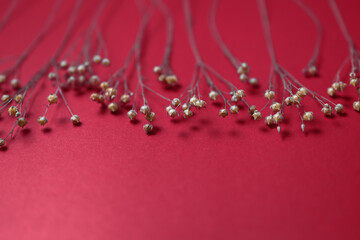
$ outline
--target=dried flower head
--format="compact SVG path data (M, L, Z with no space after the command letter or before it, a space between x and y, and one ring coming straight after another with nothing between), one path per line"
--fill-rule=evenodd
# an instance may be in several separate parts
M146 115L150 113L151 111L150 107L147 105L143 105L142 107L141 105L140 112L145 115Z
M172 104L174 107L178 107L181 103L180 99L179 98L175 98L172 100Z
M313 112L305 112L303 115L303 119L306 121L312 121L314 117L313 114Z
M45 116L40 116L38 119L38 123L42 126L46 125L48 121Z
M121 102L126 103L130 102L130 95L128 94L123 94L120 98Z
M354 110L359 112L360 110L360 101L355 101L353 104L353 108Z
M49 103L49 104L53 104L57 103L58 99L57 95L55 94L50 94L47 99Z
M11 106L8 110L9 116L16 116L16 115L18 112L18 108L15 106Z
M132 110L128 111L127 115L130 120L135 120L137 115L137 112L135 110Z
M144 130L146 134L150 134L153 130L153 126L150 124L145 124L143 127Z
M219 113L219 117L220 116L224 118L229 115L228 114L228 113L226 109L220 109Z
M18 126L20 126L22 128L26 126L27 124L27 120L23 117L19 117L21 118L18 118L17 122Z
M119 107L117 103L112 102L112 104L111 102L108 106L108 109L113 113L117 112L119 109Z
M80 117L77 115L72 115L70 119L74 126L75 125L79 125L80 123Z

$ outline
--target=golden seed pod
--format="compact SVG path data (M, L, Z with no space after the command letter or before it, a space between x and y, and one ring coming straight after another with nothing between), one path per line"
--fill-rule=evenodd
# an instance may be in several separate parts
M335 82L332 84L332 88L336 91L338 91L340 88L340 83L339 82Z
M229 115L228 114L228 113L226 109L220 109L219 113L219 117L220 116L224 118Z
M5 102L9 100L10 98L10 96L6 94L4 94L3 96L2 94L1 101L4 102Z
M72 75L76 73L76 69L77 70L75 66L70 66L69 68L68 66L67 72Z
M306 121L312 121L314 117L313 114L313 112L305 112L303 115L303 119Z
M16 78L12 80L11 81L10 83L13 88L14 89L18 89L20 87L20 83L19 79Z
M91 100L97 102L99 99L99 94L95 93L92 93L90 97Z
M165 79L166 83L169 85L173 85L177 83L178 81L177 77L174 75L168 75L170 76L166 76Z
M108 58L104 58L102 61L102 65L106 67L110 66L110 60Z
M195 103L196 107L200 108L204 108L206 104L207 103L203 100L198 100L197 102L196 100L196 105Z
M344 106L341 104L337 104L335 107L335 111L340 114L343 113Z
M273 117L274 123L278 124L282 122L283 118L283 115L279 112L277 112L277 113L273 115Z
M98 98L97 102L102 104L103 102L104 104L105 99L104 95L99 95Z
M196 106L196 101L197 103L198 99L196 96L192 96L194 97L190 98L189 102L192 106Z
M160 75L162 72L162 67L160 66L156 66L153 68L153 72L156 74Z
M151 122L155 120L155 113L153 112L151 112L145 115L145 119L150 122Z
M114 103L111 103L108 105L108 109L113 113L117 112L119 109L119 108L118 104Z
M252 115L253 119L256 120L260 120L262 118L261 113L262 112L260 112L256 110L255 110L253 114Z
M77 115L73 115L70 119L74 126L75 125L79 125L80 123L80 117Z
M360 101L355 101L353 104L353 109L359 112L360 110Z
M166 108L166 112L169 113L169 111L173 109L172 106L167 106Z
M146 134L150 134L153 130L153 126L150 124L145 124L143 127L144 130Z
M211 91L209 94L209 98L214 101L216 101L217 100L219 96L218 92L215 91Z
M160 82L164 82L166 77L164 77L166 76L162 74L158 76L158 81Z
M62 60L59 65L60 67L60 68L64 69L68 67L68 62L66 60Z
M27 124L27 120L23 117L19 117L21 118L18 118L17 122L18 126L22 127L22 128L26 126Z
M135 110L132 110L128 111L127 115L130 120L135 120L137 115L137 112Z
M57 95L53 94L50 94L47 99L50 104L53 104L57 103L58 99Z
M275 124L274 123L274 120L272 115L268 115L270 116L266 116L265 119L265 123L270 126L271 125Z
M350 80L350 85L354 86L355 87L358 85L359 81L359 79L357 78L353 78L351 79Z
M244 99L245 95L245 91L241 89L237 90L234 94L238 100L242 100L243 97Z
M193 116L193 112L189 109L185 109L183 112L184 119L185 118L189 118Z
M56 74L54 72L50 72L48 75L48 79L51 80L55 80L56 78Z
M101 56L99 55L94 55L92 59L93 62L97 64L101 62Z
M257 86L259 82L260 81L256 78L250 78L249 81L250 84L254 86Z
M293 95L292 97L294 105L295 104L299 104L301 101L301 97L300 97L297 95Z
M275 95L275 92L270 90L266 90L264 95L266 99L267 98L269 100L274 99Z
M16 116L16 115L18 112L18 108L15 106L11 106L8 110L9 115L12 116Z
M128 94L123 94L120 98L120 100L124 103L128 103L130 100L130 95Z
M317 75L318 71L316 66L312 65L313 66L308 67L307 71L310 75L315 76Z
M81 64L77 67L77 71L80 75L81 74L85 73L86 69L85 65Z
M251 115L255 114L254 113L257 109L255 105L253 105L249 107L249 114Z
M17 103L18 103L23 99L23 95L22 94L18 94L14 97L14 101Z
M340 81L339 83L339 87L340 91L344 91L345 87L346 87L346 83Z
M332 115L332 111L331 107L327 104L325 104L323 108L321 110L322 113L327 116L331 116Z
M188 103L184 103L182 106L182 110L184 110L184 111L190 108L189 104Z
M168 115L173 118L177 116L178 114L178 113L175 109L171 109L168 111Z
M297 91L296 95L302 98L306 96L307 94L307 89L303 87L301 88Z
M5 82L7 77L5 76L7 75L1 74L0 75L0 84L1 84Z
M102 82L100 85L100 87L104 90L108 89L109 87L109 83L107 82Z
M271 109L275 112L279 112L281 110L282 106L280 103L276 102L274 103L270 106L270 110Z
M240 100L235 96L237 95L233 95L231 98L231 101L233 102L237 102Z
M335 96L336 92L335 88L333 87L329 87L327 90L328 95L332 97Z
M175 98L172 100L172 104L174 107L178 107L181 103L180 99L179 98Z
M96 75L92 75L90 78L89 82L91 86L96 87L98 86L100 82L100 78Z
M151 110L149 106L147 105L143 105L142 107L141 105L140 112L145 115L146 115L151 112Z
M239 107L236 105L234 105L230 107L230 113L233 114L238 114L239 112Z
M48 121L45 116L40 116L38 119L38 123L42 126L46 125L48 122Z
M241 74L240 74L239 78L242 82L246 82L248 79L248 78L247 74L243 73Z
M249 71L249 67L247 63L245 62L244 62L238 67L237 72L239 74L247 74Z
M115 88L107 88L106 91L105 96L110 99L114 99L116 97L117 91Z
M292 105L294 102L294 101L293 97L287 97L285 100L285 104L288 106Z

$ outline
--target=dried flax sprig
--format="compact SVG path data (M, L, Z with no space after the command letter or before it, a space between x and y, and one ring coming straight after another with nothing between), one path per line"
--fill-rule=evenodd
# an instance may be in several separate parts
M156 91L152 89L144 83L144 78L142 74L142 66L141 59L143 38L149 21L152 14L152 9L144 10L142 2L138 2L138 4L140 11L141 20L135 41L130 50L123 64L108 80L101 83L100 86L101 90L97 93L92 93L90 99L96 102L107 105L108 109L113 113L116 113L120 108L120 104L124 105L130 102L132 96L134 97L132 109L127 112L128 118L133 122L137 117L137 102L140 98L143 104L139 109L140 113L144 114L145 118L148 123L143 126L143 128L148 135L154 130L151 124L155 119L155 113L151 111L145 92L147 90L168 101L172 101ZM136 75L137 81L135 93L131 92L128 87L128 83L126 73L132 60L135 62ZM118 92L123 91L119 99L117 99Z
M238 59L233 55L228 47L225 43L220 34L216 23L216 15L219 3L219 0L213 0L212 3L209 14L209 24L212 35L218 45L223 53L230 62L234 67L236 71L239 76L239 79L243 82L247 82L254 86L258 86L258 79L256 78L249 78L248 75L250 72L250 66L245 62L243 62Z
M314 101L322 106L322 112L327 116L332 115L332 107L339 114L343 113L343 105L339 104L336 104L308 88L289 73L286 69L281 66L277 60L272 40L271 33L270 24L265 0L257 0L263 26L267 46L271 60L271 69L269 81L269 86L264 95L267 100L267 104L259 111L255 107L252 109L252 117L256 120L261 118L261 113L270 103L271 114L265 117L265 123L270 126L276 125L279 133L280 131L280 124L284 118L284 113L285 105L290 106L295 105L298 109L301 122L301 130L305 132L305 121L312 121L314 117L313 111L305 111L305 107L300 101L307 95L311 95ZM278 79L280 81L278 85L282 87L282 91L280 91L279 96L280 102L276 102L275 99L276 92L274 86Z
M16 119L13 126L9 132L4 138L0 138L0 147L4 146L7 139L13 135L14 131L17 126L24 128L27 124L26 114L30 107L32 102L32 97L34 94L36 86L53 65L55 65L59 57L64 50L71 38L75 24L78 13L83 2L83 0L78 0L75 4L68 22L66 32L55 54L51 57L49 61L45 63L43 67L38 70L25 85L18 90L15 94L5 101L0 104L0 113L9 105L12 103L15 104L8 108L8 112L10 116ZM30 92L30 96L28 97L28 92ZM22 107L25 102L25 108ZM70 120L74 123L73 119Z
M182 109L184 118L189 118L193 116L192 107L200 109L204 108L206 106L206 102L202 98L200 91L200 85L201 79L205 79L206 82L210 90L209 97L211 101L216 101L220 95L224 104L224 108L220 109L219 116L224 117L228 116L228 109L233 114L237 114L239 111L238 102L243 102L248 108L249 106L244 98L245 94L244 90L239 89L229 81L224 78L212 68L202 60L201 56L198 49L195 38L192 19L191 6L189 0L183 0L183 5L187 34L191 49L195 58L196 63L191 83L188 87L186 93L178 99L175 104L166 108L166 110L171 117L175 117L171 113L182 104L181 109ZM228 91L223 91L215 84L210 75L212 75L219 81L228 88ZM225 95L230 95L232 103L227 98Z
M305 77L314 77L318 76L318 61L321 44L323 33L322 27L321 23L319 19L310 7L306 4L304 0L293 0L311 19L313 22L317 30L317 34L316 41L314 47L313 53L307 65L303 70L303 73Z
M357 88L357 92L356 96L357 100L353 102L353 109L358 112L360 112L360 88L359 84L360 70L360 52L356 47L354 42L347 28L343 18L335 0L328 0L337 22L348 44L349 50L349 55L344 61L341 65L336 74L333 81L332 86L327 89L328 94L332 97L334 97L338 91L342 91L346 88L346 83L342 82L340 77L341 73L350 60L351 70L349 74L349 84L354 87Z
M154 67L153 70L156 75L158 75L158 80L165 83L169 86L174 86L178 83L178 79L176 75L174 73L171 67L170 62L173 47L174 35L174 20L171 12L167 5L161 0L153 0L154 5L157 7L165 18L166 22L166 42L164 54L162 64Z

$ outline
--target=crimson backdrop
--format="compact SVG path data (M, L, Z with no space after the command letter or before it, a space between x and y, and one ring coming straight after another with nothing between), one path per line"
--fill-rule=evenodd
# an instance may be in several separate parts
M301 133L299 119L295 109L286 113L289 120L283 124L281 134L259 122L251 120L244 108L238 115L222 119L218 117L218 107L212 105L189 120L170 121L163 110L166 103L148 93L149 101L159 117L154 124L158 131L152 136L146 136L142 129L143 120L138 124L129 124L125 110L114 116L89 101L89 93L81 94L70 91L66 95L75 113L81 116L83 123L81 127L73 127L62 102L50 110L48 128L42 129L34 120L43 113L46 96L54 89L45 81L41 85L32 108L28 128L17 132L15 139L0 154L0 240L55 239L225 239L360 239L360 200L359 123L359 114L351 109L355 89L348 87L343 97L336 99L347 108L345 116L331 119L324 118L318 106L308 100L308 105L316 113L314 122L308 124L306 134ZM246 90L248 102L260 105L266 103L262 96L266 88L270 64L255 0L221 1L217 21L222 37L237 57L248 62L252 68L252 75L260 79L261 87L255 90L239 82L235 73L212 39L208 28L207 17L210 1L192 1L197 42L204 60L229 79ZM275 46L279 60L290 72L317 92L324 94L339 66L348 53L348 49L326 1L306 1L318 15L324 27L324 37L321 54L320 78L304 79L300 71L311 55L316 31L310 19L291 0L268 1ZM121 65L135 37L139 21L135 2L112 0L105 10L100 23L108 44L112 66L108 75ZM1 35L0 44L1 57L20 53L38 32L51 7L52 1L38 0L22 0L11 21ZM186 36L181 1L167 1L174 15L176 23L174 50L172 60L174 69L179 77L182 89L164 93L175 98L189 84L195 63ZM145 37L144 74L149 85L164 92L152 73L152 67L161 61L165 39L165 30L162 16L156 12ZM62 37L73 1L66 0L61 9L56 26L25 65L21 77L26 79L49 58ZM359 1L337 1L355 42L360 44L358 17ZM91 0L82 9L78 29L84 28L99 1ZM11 1L1 0L1 15ZM5 133L7 118L1 121L1 136ZM134 88L135 77L130 82L130 87ZM208 91L203 84L203 95Z

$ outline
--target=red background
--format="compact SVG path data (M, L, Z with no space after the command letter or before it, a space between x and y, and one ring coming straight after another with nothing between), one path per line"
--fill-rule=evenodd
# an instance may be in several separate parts
M148 93L149 105L157 112L156 134L147 137L142 130L143 119L139 124L130 124L123 109L118 115L112 115L89 100L89 93L81 94L69 91L66 95L74 113L80 115L83 123L81 127L72 127L64 103L50 109L48 127L44 129L37 125L36 118L45 110L46 96L53 90L45 79L37 91L36 101L31 108L30 121L27 128L17 132L14 140L0 154L0 239L174 239L360 239L360 200L359 123L359 114L351 109L355 94L354 88L347 88L343 96L335 99L346 107L346 115L329 119L323 117L318 106L309 99L306 106L315 113L315 120L307 126L306 134L301 132L298 114L295 109L286 112L287 121L282 125L282 134L250 119L244 108L239 115L219 119L217 106L210 104L206 110L198 113L190 120L169 121L164 110L165 102ZM196 37L203 59L227 78L246 90L248 103L260 105L266 103L262 95L265 90L271 63L266 48L256 1L220 1L217 22L223 38L235 55L252 66L252 75L260 78L261 88L255 90L239 82L234 71L213 40L208 28L207 17L210 1L192 1ZM290 0L267 1L275 47L280 63L310 88L324 95L342 61L348 55L348 48L326 1L306 1L318 15L324 27L324 37L321 52L320 78L305 79L300 72L312 54L316 31L308 16ZM155 12L145 37L143 63L145 82L171 97L176 97L190 82L195 61L190 50L185 30L181 1L166 1L174 14L176 26L172 65L183 87L177 91L165 92L152 73L152 67L161 62L165 38L165 27L161 14ZM138 11L133 1L112 0L101 17L101 24L113 63L109 74L121 66L135 37L139 21ZM52 1L23 1L11 21L1 34L0 45L1 56L19 54L37 34L51 8ZM20 73L23 79L29 78L54 52L64 32L73 1L68 0L62 6L54 28L46 39L31 56ZM337 1L356 44L360 42L358 18L359 1ZM81 19L77 24L79 31L87 25L98 2L87 0L80 13ZM5 117L1 122L1 137L10 128ZM0 17L10 2L1 0ZM204 96L209 91L203 82L202 87ZM130 87L134 89L136 78L131 78Z

